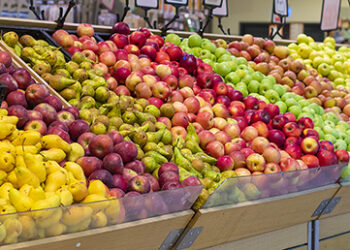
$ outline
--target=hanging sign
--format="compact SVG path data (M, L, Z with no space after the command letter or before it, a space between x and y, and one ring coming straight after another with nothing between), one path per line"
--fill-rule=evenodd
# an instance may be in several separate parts
M321 17L321 30L324 31L329 31L334 30L338 28L340 10L341 4L341 0L323 0L322 10Z
M271 23L274 24L285 24L286 22L286 17L281 16L274 13L272 13L272 18Z
M222 5L223 0L204 0L203 3L205 6L214 7L221 7Z
M149 8L158 9L158 2L159 4L158 0L135 0L135 6L138 7L145 8Z
M187 6L188 4L188 0L165 0L164 3L166 4L170 4L180 6Z
M281 16L288 16L288 0L274 0L273 5L273 13L274 13Z
M113 9L115 4L115 0L101 0L101 4L105 6L108 10L113 11Z
M213 9L213 15L216 16L223 17L227 17L228 15L228 9L227 0L223 0L222 3L221 7L216 7L218 8Z

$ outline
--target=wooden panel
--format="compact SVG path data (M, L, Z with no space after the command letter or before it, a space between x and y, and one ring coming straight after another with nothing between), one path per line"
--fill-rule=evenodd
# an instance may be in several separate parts
M34 241L27 242L6 246L1 246L1 250L10 249L33 250L74 250L78 249L91 250L110 250L114 249L123 250L123 249L128 250L134 249L141 250L158 249L171 231L185 228L194 213L192 210L185 211L137 221L83 232L65 235Z
M344 214L332 217L325 218L319 220L319 225L320 239L321 239L335 235L350 231L350 213L346 214Z
M263 234L257 236L236 241L212 247L204 249L207 250L235 250L248 249L271 250L278 250L293 247L298 245L307 244L307 223L304 223L291 227Z
M2 49L10 54L12 58L14 66L18 67L22 67L27 69L30 73L32 77L37 83L44 84L49 90L51 95L57 96L62 102L62 103L64 107L67 107L72 106L55 90L45 81L28 65L19 57L15 54L15 52L2 41L0 39L0 48L2 48Z
M203 227L202 231L192 246L192 249L198 249L217 245L265 233L308 222L313 219L312 215L316 209L323 200L328 199L333 196L340 186L336 184L315 189L267 199L230 206L225 206L214 208L199 210L191 222L188 227Z
M348 184L342 184L340 189L339 190L336 194L335 197L341 197L340 201L339 202L331 213L326 215L323 215L319 218L325 218L334 216L342 214L350 213L350 183L346 183Z
M319 242L319 250L349 250L350 248L350 233L346 234L345 234L325 240Z

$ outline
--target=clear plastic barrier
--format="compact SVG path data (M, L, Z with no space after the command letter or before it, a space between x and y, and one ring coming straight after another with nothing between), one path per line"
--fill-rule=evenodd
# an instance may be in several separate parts
M104 201L80 204L64 207L53 208L34 211L0 215L0 245L9 244L55 236L83 231L90 229L103 227L152 217L190 209L202 190L202 186L189 186L182 188L152 193L142 195L125 197L118 199L112 199ZM1 214L6 211L0 211Z
M270 174L245 176L228 178L212 193L207 201L202 208L209 208L224 205L241 203L247 201L252 201L307 190L335 183L339 180L342 169L348 164L339 164L330 166L296 171L275 173Z

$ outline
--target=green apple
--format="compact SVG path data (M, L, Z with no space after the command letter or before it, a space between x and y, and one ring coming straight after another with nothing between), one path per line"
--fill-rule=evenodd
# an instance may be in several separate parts
M240 82L235 85L237 87L235 88L241 87L247 89L247 84L244 83L244 82Z
M340 53L336 53L333 57L332 59L336 62L342 62L343 63L344 62L344 58L342 54Z
M183 48L182 48L185 52L189 54L193 54L194 56L193 50L191 48L187 47Z
M253 73L252 72L252 77L253 79L258 81L261 82L264 78L265 77L264 74L260 73L262 72L257 71Z
M289 107L288 108L288 112L289 112L293 113L297 118L301 112L301 107L298 105L294 105Z
M350 130L350 126L347 122L343 121L339 121L338 124L339 125L343 126L344 128L345 126L345 130Z
M335 143L337 139L331 134L327 134L327 132L324 137L324 139L329 141L333 143L334 144Z
M308 58L308 57L312 50L312 48L311 48L306 44L302 43L298 45L299 49L298 47L298 52L301 57L305 59Z
M217 48L216 49L216 45L208 40L203 39L202 44L201 42L201 47L202 49L206 49L210 51L211 53L215 53Z
M344 131L338 130L337 130L339 134L339 139L345 140L347 136L347 135Z
M221 63L220 62L230 61L234 59L232 59L233 56L228 54L224 54L220 56L217 61L217 62Z
M312 61L312 65L315 69L316 68L323 63L324 63L324 61L323 57L319 56L315 57Z
M202 49L198 47L193 47L195 48L192 48L193 55L196 57L199 57L201 54Z
M337 61L333 64L335 69L336 70L343 73L345 72L345 67L344 63L340 61Z
M247 72L241 69L239 69L235 71L238 75L240 78L241 79L243 79L245 77L246 73Z
M315 112L312 108L305 106L307 107L302 107L302 112L313 114L315 114ZM300 102L299 103L300 105Z
M296 43L297 42L299 44L303 43L308 44L309 42L307 35L303 34L299 34L297 37Z
M293 93L294 94L294 98L298 101L302 100L305 98L302 96L300 96Z
M249 93L258 93L259 87L259 82L255 80L251 80L248 84L247 88Z
M240 80L243 82L247 84L252 80L252 76L248 74L247 74Z
M338 139L334 144L334 148L335 150L342 149L346 150L347 149L347 145L345 141L341 139Z
M273 86L273 90L274 90L278 93L281 98L286 92L285 88L281 85L280 84L276 84Z
M199 47L201 47L202 39L200 35L196 34L192 34L188 39L188 44L190 48Z
M280 113L285 113L286 112L288 107L287 106L284 102L280 101L276 102L275 104L279 107Z
M212 54L209 50L203 49L202 49L200 53L199 58L203 60L204 59L211 59Z
M248 67L248 73L251 75L255 72L254 69L253 69L250 67Z
M350 181L350 165L347 166L342 169L341 176L342 182L346 182Z
M225 54L230 53L224 48L220 47L216 49L215 52L215 56L218 58Z
M269 79L272 84L272 85L276 84L276 80L273 76L269 75L265 77L267 78L265 79Z
M316 115L313 121L314 122L314 126L316 126L322 128L324 125L324 121L322 120L323 119L317 116Z
M270 89L265 92L265 96L270 102L270 103L274 104L279 101L280 101L280 98L278 93L274 90L272 89Z
M330 68L328 64L324 63L321 63L317 68L318 72L323 76L327 76L330 72Z
M289 45L287 46L290 52L292 49L293 51L297 51L298 46L296 45L298 44L293 43L289 43L291 44L287 44Z
M265 92L270 89L272 89L273 85L273 83L267 78L266 78L262 80L259 87L259 94L264 95L265 95Z
M226 62L222 62L220 63L216 63L214 69L215 72L221 76L224 77L230 73L231 72L231 68L229 64Z
M313 120L314 119L314 115L310 113L304 112L302 111L297 117L298 121L301 117L308 117Z
M299 104L303 107L308 107L310 104L310 102L305 99L303 99L299 101Z
M233 60L226 62L230 67L232 72L236 71L237 69L237 64L236 60Z
M179 36L173 33L168 34L165 38L165 42L170 42L174 44L179 46L181 44L181 40Z
M240 79L240 75L236 72L232 72L230 73L227 75L226 75L225 80L228 84L229 83L235 84L239 82L241 78Z
M332 127L333 129L335 127L335 123L334 122L329 120L325 120L324 123L324 124Z
M271 103L270 102L265 96L260 95L259 94L258 99L263 101L267 104Z
M209 64L213 69L216 64L215 62L210 59L204 59L203 62Z
M248 91L246 87L240 86L235 88L237 89L236 90L240 91L243 95L244 97L248 96Z
M339 120L338 116L335 113L331 112L327 112L329 113L325 113L323 116L323 120L326 121L326 120L331 121L335 124L337 124Z
M285 101L285 102L288 107L299 105L297 101L294 99L290 98Z
M188 38L186 38L182 40L180 44L180 46L187 47L189 47L188 42Z
M238 57L237 60L237 64L240 65L248 65L248 63L246 59L242 57Z
M334 80L334 84L341 87L345 85L345 79L343 78L337 78Z
M318 127L314 127L314 129L318 132L320 140L324 139L324 135L325 137L323 130L322 129Z
M289 92L285 93L281 98L284 102L285 101L288 99L293 99L294 98L294 94Z

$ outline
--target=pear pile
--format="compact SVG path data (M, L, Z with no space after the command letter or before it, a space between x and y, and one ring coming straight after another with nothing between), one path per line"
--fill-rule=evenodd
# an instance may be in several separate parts
M106 200L109 198L104 184L98 180L91 181L88 188L83 170L75 161L84 155L84 149L77 143L68 144L57 135L48 135L42 136L38 131L23 131L16 128L18 120L17 116L7 116L7 111L1 108L0 113L0 215L0 243L10 244L21 241L59 235L66 232L76 232L92 227L101 227L107 225L107 220L118 221L120 206L118 201L111 201L105 204L101 203L88 206L73 206L63 209L59 206L68 206L74 203L83 203ZM61 168L60 164L63 160L67 160Z

